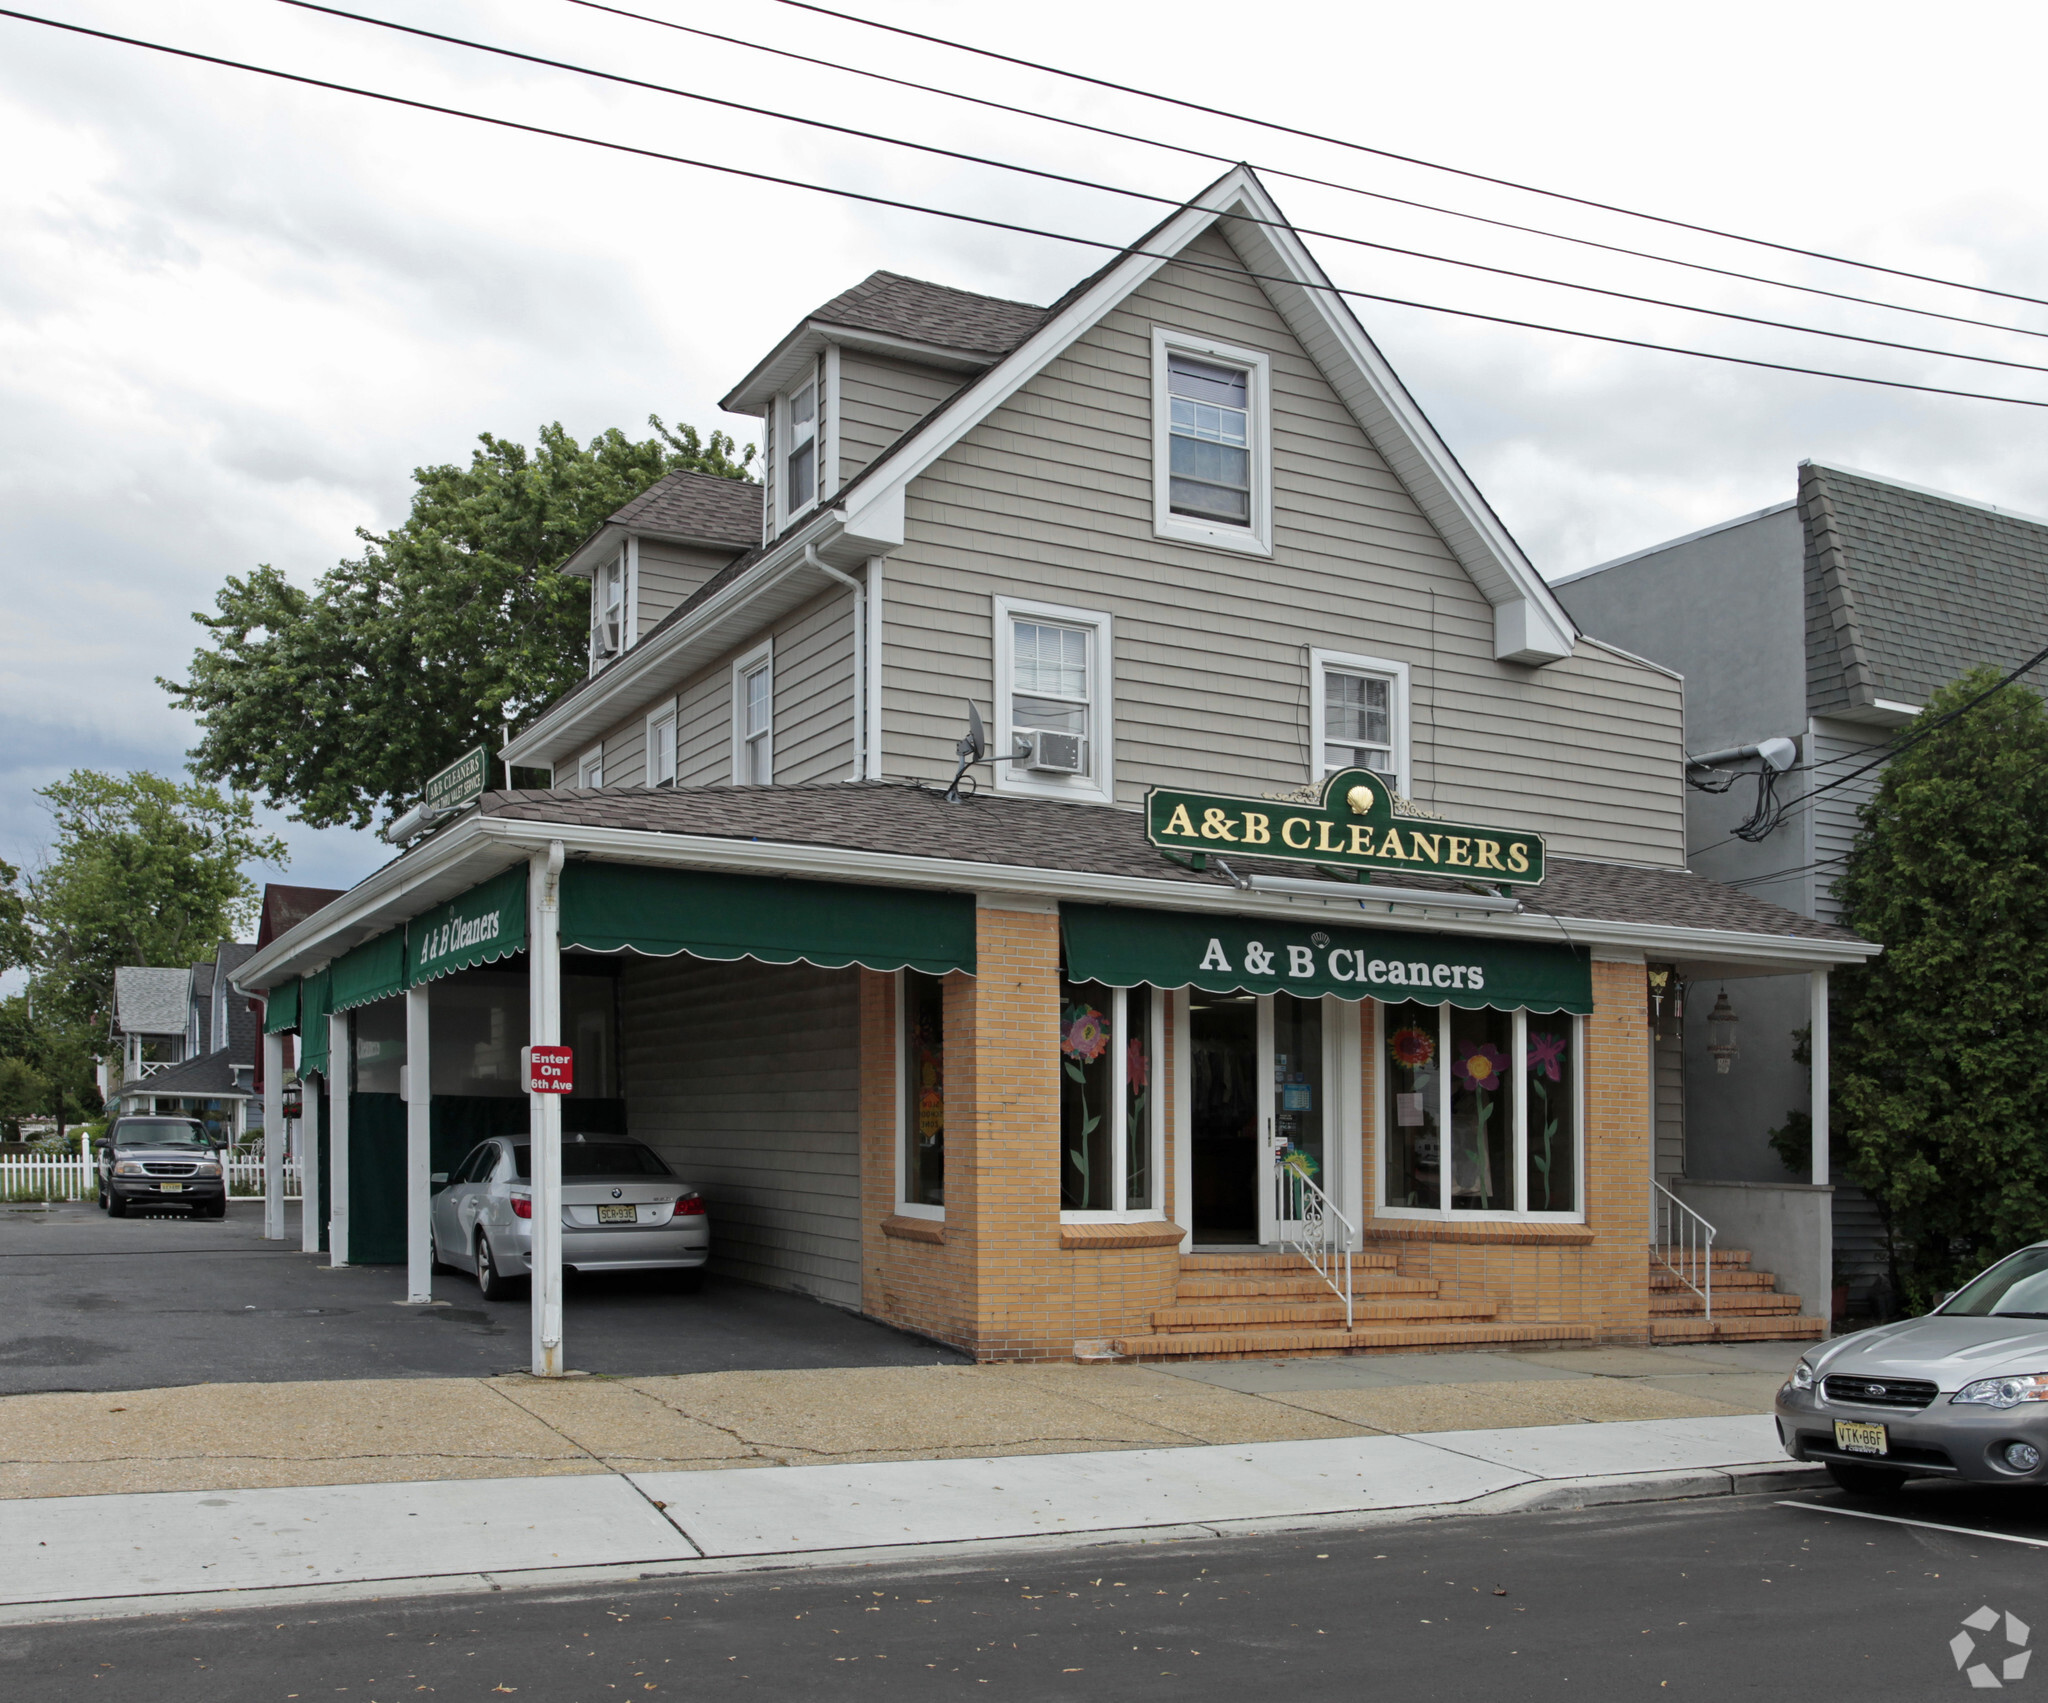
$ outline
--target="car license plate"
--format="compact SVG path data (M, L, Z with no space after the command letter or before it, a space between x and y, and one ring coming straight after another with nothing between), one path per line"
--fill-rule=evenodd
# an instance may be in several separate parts
M1837 1447L1846 1452L1876 1455L1888 1454L1887 1427L1882 1424L1837 1420L1835 1424L1835 1436Z
M600 1205L597 1210L599 1223L632 1223L637 1221L637 1207L630 1205Z
M183 1181L165 1181L158 1184L160 1191L166 1193L173 1193L182 1192L186 1186Z

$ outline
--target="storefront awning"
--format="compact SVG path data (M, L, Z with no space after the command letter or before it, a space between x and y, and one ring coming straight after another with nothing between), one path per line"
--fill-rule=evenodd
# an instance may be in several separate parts
M293 979L269 990L264 1006L264 1033L277 1034L287 1032L295 1028L299 1020L300 984L298 978Z
M527 867L521 863L407 924L407 986L414 986L523 952L527 942Z
M1488 1008L1588 1014L1593 1010L1589 954L1582 948L1437 934L1403 933L1115 907L1062 905L1061 912L1068 977L1118 986L1194 987L1215 992L1289 993Z
M342 1012L395 996L404 990L406 965L406 931L401 927L374 938L340 957L331 966L331 1011Z
M774 965L801 962L825 969L857 965L884 972L908 967L934 974L975 969L975 910L972 895L873 886L581 862L565 867L560 884L560 944L601 952L631 951L652 956L688 955L721 962L749 958Z
M299 1071L301 1077L313 1073L327 1074L329 1067L329 1033L327 1020L331 1004L332 985L332 969L324 969L301 981Z

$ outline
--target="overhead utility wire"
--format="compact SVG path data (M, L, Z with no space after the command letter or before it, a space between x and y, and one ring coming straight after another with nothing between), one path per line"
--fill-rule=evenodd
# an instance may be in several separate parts
M1788 817L1808 807L1815 799L1887 763L1943 727L1957 720L2048 659L2048 647L2044 647L1991 686L1957 708L1914 730L1908 738L1888 746L1868 762L1809 791L1781 814ZM1732 843L1732 839L1725 839L1687 854L1689 859Z
M1803 257L2038 306L2048 306L2045 299L1854 259L1621 206L1425 159L1100 78L841 11L806 0L776 0L781 5L1124 94L1337 147L1593 209Z
M552 128L268 67L0 7L0 15L66 32L309 87L353 95L397 107L464 119L509 131L590 146L630 156L681 165L747 181L803 190L857 203L899 210L1136 258L1173 262L1198 270L1320 292L1339 298L1371 301L1475 321L1735 365L1912 392L2048 409L2048 399L2005 396L1676 346L1337 286L1331 282L1212 265L1187 255L1155 251L745 168Z
M1785 280L1484 215L1256 162L1243 162L1263 176L1290 181L1492 227L1735 280L1888 311L2033 338L2048 339L2048 332ZM566 0L566 4L779 58L996 111L1227 166L1240 164L1240 158L897 76L730 35L592 0Z
M687 89L361 13L313 0L278 0L282 4L305 11L632 88L888 146L1113 195L1168 208L1183 206L1181 199L909 139ZM1695 305L1463 259L1235 211L1221 215L1235 222L1273 229L1288 229L1299 235L1496 276L1765 328L2021 371L2048 373L2048 365L1941 349Z

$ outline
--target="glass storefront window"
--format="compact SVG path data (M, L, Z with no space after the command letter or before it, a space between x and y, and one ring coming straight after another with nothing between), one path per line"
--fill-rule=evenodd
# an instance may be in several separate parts
M1162 1198L1158 1174L1160 1121L1156 1029L1159 996L1147 986L1124 991L1099 984L1076 984L1062 979L1059 1017L1061 1209L1069 1213L1157 1212Z
M1318 1185L1325 1185L1325 1119L1321 1001L1301 998L1283 992L1274 996L1273 1018L1275 1134L1284 1145L1286 1162Z
M907 969L903 974L904 1063L903 1200L910 1205L944 1207L945 1114L944 1083L944 983L936 977Z
M1527 1176L1526 1193L1528 1211L1576 1211L1577 1207L1578 1090L1573 1019L1564 1015L1528 1016L1524 1051Z
M1491 1211L1514 1209L1514 1174L1510 1158L1513 1144L1513 1014L1488 1009L1476 1011L1448 1008L1450 1032L1450 1085L1451 1209Z
M530 995L525 973L471 969L428 984L432 1094L476 1098L518 1098L526 1093L521 1054L529 1037ZM561 980L561 1036L574 1050L574 1099L619 1098L617 977L569 972L566 963ZM351 1013L354 1092L396 1094L406 1055L406 1002L403 995L361 1007Z
M1151 1209L1156 1206L1151 1113L1156 1087L1156 1075L1152 1053L1152 1013L1154 994L1150 987L1138 987L1125 992L1124 1098L1125 1209Z
M1441 1151L1440 1062L1439 1007L1402 1004L1388 1006L1384 1012L1386 1101L1383 1121L1385 1156L1385 1200L1388 1205L1428 1208L1439 1206Z
M354 1092L397 1095L400 1087L400 1071L406 1061L405 1004L403 998L394 998L359 1007L351 1013Z

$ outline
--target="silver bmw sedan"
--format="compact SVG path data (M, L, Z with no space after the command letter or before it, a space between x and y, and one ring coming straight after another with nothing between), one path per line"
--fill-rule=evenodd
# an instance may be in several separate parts
M645 1145L622 1136L563 1136L562 1141L562 1260L565 1268L580 1271L662 1269L675 1273L676 1287L694 1289L700 1281L711 1248L709 1218L699 1191L678 1179L661 1158ZM533 1206L528 1140L517 1135L491 1138L477 1145L444 1180L437 1176L431 1222L435 1263L474 1273L485 1299L502 1299L529 1276Z
M2021 1248L1977 1277L1930 1314L1841 1337L1807 1352L1777 1396L1775 1407L1781 1444L1796 1459L1822 1461L1841 1488L1866 1494L1894 1491L1910 1476L1936 1476L1980 1482L2031 1485L2048 1482L2048 1241Z

